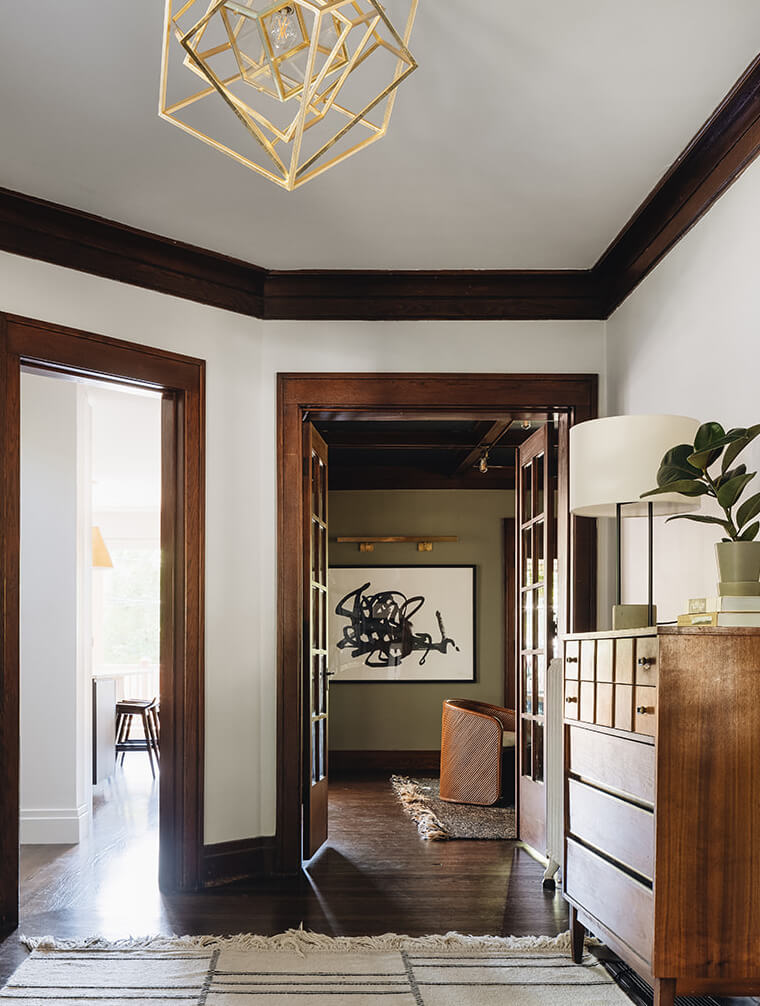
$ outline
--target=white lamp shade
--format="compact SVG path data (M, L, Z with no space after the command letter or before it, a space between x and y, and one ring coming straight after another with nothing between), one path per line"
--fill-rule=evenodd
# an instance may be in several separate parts
M571 428L569 442L570 482L570 512L578 516L597 517L615 517L617 503L636 504L624 507L623 516L647 516L647 503L651 500L655 515L683 513L699 509L702 499L674 493L660 494L640 501L641 494L657 487L656 477L664 453L679 444L692 443L700 422L692 418L668 415L625 415L586 421Z

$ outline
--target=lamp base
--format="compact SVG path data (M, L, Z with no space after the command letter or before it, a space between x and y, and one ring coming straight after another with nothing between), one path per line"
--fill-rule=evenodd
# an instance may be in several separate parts
M612 630L621 630L650 627L649 609L647 604L615 604L612 609ZM653 617L650 623L656 625L657 619L657 608L653 605Z

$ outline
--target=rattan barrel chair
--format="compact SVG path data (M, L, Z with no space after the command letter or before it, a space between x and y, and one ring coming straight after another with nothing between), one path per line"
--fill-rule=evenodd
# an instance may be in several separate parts
M486 806L494 804L503 797L507 800L514 800L515 742L515 711L470 699L446 699L443 704L440 773L440 797L445 801Z

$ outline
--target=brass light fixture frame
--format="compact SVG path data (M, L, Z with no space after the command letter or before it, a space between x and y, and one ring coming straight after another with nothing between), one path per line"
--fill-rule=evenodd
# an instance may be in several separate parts
M291 192L386 135L399 84L418 67L408 46L419 0L411 0L403 36L396 31L379 0L276 0L263 11L255 11L243 0L166 0L159 106L159 116ZM212 95L220 96L265 155L261 164L180 117L183 112ZM358 110L339 100L349 77L381 48L395 57L395 67L390 81ZM294 10L303 41L283 55L275 54L263 22L287 6ZM169 73L173 73L172 40L179 44L181 55L176 61L192 80L202 79L204 86L171 103L167 100ZM346 121L314 151L302 156L304 134L331 114ZM291 102L295 111L288 125L281 127L251 103L262 94L283 104ZM255 60L238 43L241 27L247 21L258 21L261 51ZM283 73L283 60L308 49L303 82ZM325 159L334 146L354 127L363 127L370 135ZM222 24L227 41L202 49L203 38L213 20L218 30ZM234 58L236 72L222 76L212 64L215 57ZM178 22L184 16L203 5L205 13L188 27L181 28ZM326 21L336 37L329 47L321 41ZM240 82L249 86L244 99L231 89ZM368 116L384 102L382 118L376 122ZM307 17L314 18L309 34Z

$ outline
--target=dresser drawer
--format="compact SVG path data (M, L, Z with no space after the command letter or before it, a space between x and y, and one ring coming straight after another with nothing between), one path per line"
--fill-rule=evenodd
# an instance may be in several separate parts
M567 839L567 850L565 887L568 897L615 934L635 952L647 962L651 961L653 925L653 895L651 889L635 880L624 872L571 839Z
M655 790L655 766L654 745L648 742L587 729L574 725L569 728L568 753L569 771L585 781L633 798L647 804L653 805Z
M614 728L628 731L632 731L634 722L633 715L634 686L630 684L616 684L614 685L615 693L614 720Z
M565 680L565 703L564 712L565 718L575 720L579 719L579 684L577 680Z
M596 701L595 722L599 725L610 727L614 727L613 718L613 684L605 681L598 681L596 685Z
M596 680L603 682L612 682L614 670L613 654L614 650L614 641L611 639L598 639L596 642Z
M624 637L615 639L615 682L632 685L634 684L634 639L629 637Z
M591 681L582 681L580 683L580 694L579 703L580 709L579 718L583 721L591 723L595 722L595 684Z
M595 677L596 645L596 640L582 640L580 652L580 676L582 680L593 681Z
M576 640L572 640L565 643L565 678L577 679L579 677L580 661L580 643Z
M654 838L654 813L571 778L568 782L568 830L575 836L649 880L653 880Z
M656 720L657 688L652 686L641 686L637 685L635 689L635 717L634 726L635 732L655 737Z
M656 637L641 637L636 640L636 656L635 679L637 685L656 685L658 681L658 641Z

